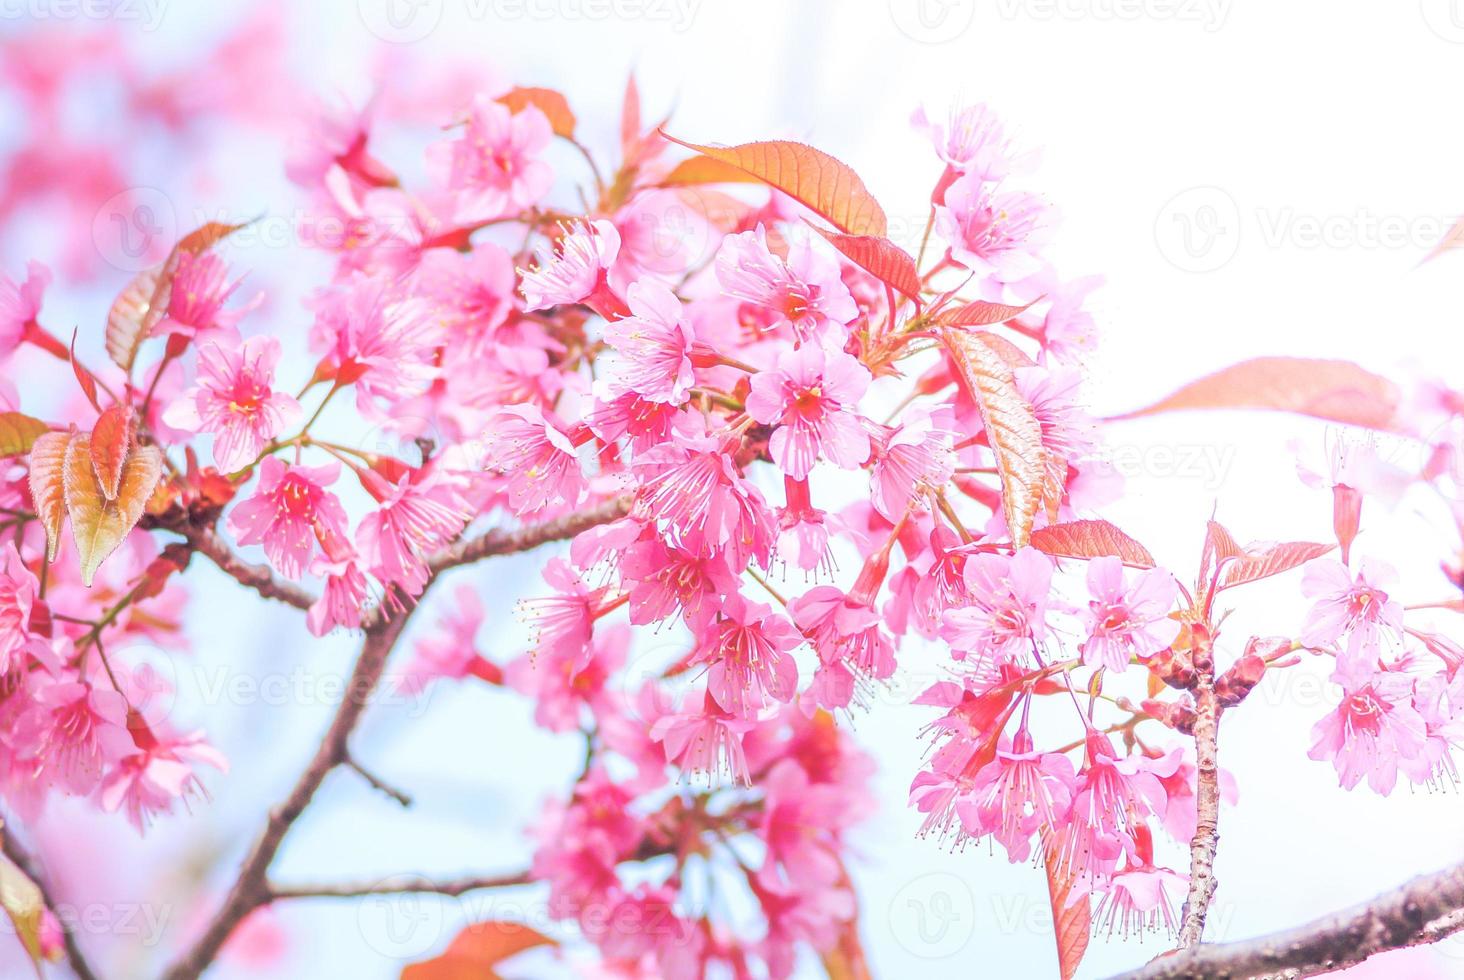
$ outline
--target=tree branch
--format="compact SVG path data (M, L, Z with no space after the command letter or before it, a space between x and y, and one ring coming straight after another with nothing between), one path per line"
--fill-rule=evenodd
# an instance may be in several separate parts
M27 875L36 886L47 909L54 915L62 930L63 945L68 962L78 980L97 980L97 975L90 966L68 921L58 913L54 896L34 857L25 850L6 825L0 824L0 846L7 857Z
M1265 977L1289 980L1323 974L1360 963L1378 953L1436 942L1464 928L1464 863L1431 875L1421 876L1371 901L1291 929L1248 940L1222 944L1204 944L1161 956L1144 967L1114 980L1198 980L1221 977L1236 980Z
M373 882L287 886L269 886L269 895L272 900L311 898L347 898L382 895L432 893L450 896L459 896L470 891L527 884L533 880L527 871L518 873L494 876L474 876L437 882L424 877L417 879L400 876Z
M413 802L411 795L387 783L362 766L354 757L348 753L342 761L344 765L354 771L369 785L374 789L390 797L404 808L410 808Z
M303 610L307 610L316 602L316 597L293 583L276 578L267 566L250 564L239 557L212 527L181 530L192 549L210 558L223 571L242 584L266 598L277 600Z
M632 501L631 495L623 494L587 508L550 520L513 529L495 528L477 537L461 540L446 548L430 559L429 565L434 573L492 556L526 551L548 542L570 538L589 528L615 520L629 512Z
M387 657L416 606L412 605L392 618L384 620L377 610L367 616L363 645L347 689L321 745L283 803L271 811L264 830L245 859L237 877L220 908L196 943L164 975L167 980L194 980L212 962L232 932L249 913L271 900L266 874L290 828L298 820L331 770L347 761L347 742L383 672Z
M1195 693L1196 715L1194 726L1197 777L1196 794L1197 823L1190 847L1190 881L1178 942L1181 947L1193 947L1202 941L1208 909L1218 884L1213 869L1219 840L1218 823L1220 800L1218 773L1218 732L1220 709L1214 689L1213 661L1206 656L1206 663L1198 664Z

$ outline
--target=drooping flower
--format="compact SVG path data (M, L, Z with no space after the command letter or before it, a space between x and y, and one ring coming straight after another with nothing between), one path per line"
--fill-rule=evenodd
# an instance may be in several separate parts
M670 714L657 719L650 729L651 740L663 743L667 762L676 765L683 773L700 775L715 783L724 778L733 783L751 784L742 745L742 735L753 727L753 721L734 716L723 710L708 693L700 709Z
M357 528L356 545L363 563L383 583L398 586L410 596L419 596L430 575L427 560L430 554L456 536L472 516L467 504L451 484L430 474L419 480L408 473L391 488L378 509L364 516Z
M1381 653L1384 638L1401 638L1403 627L1403 606L1383 588L1397 579L1397 573L1389 564L1369 558L1363 559L1355 579L1346 567L1332 559L1319 558L1307 563L1304 569L1301 586L1303 594L1316 600L1308 613L1300 638L1303 644L1314 647L1329 646L1346 637L1348 642L1343 651L1350 672L1366 672L1374 667Z
M335 561L321 554L311 562L311 573L323 577L324 583L320 597L307 612L307 626L313 635L320 637L339 627L354 629L360 625L363 605L367 597L368 584L354 552Z
M1133 656L1147 656L1169 646L1178 634L1181 625L1167 616L1178 594L1178 586L1172 576L1158 568L1139 571L1127 587L1122 561L1118 557L1106 556L1089 561L1087 579L1091 599L1084 613L1087 636L1082 645L1084 664L1122 672Z
M382 415L378 401L388 405L421 394L439 373L434 361L436 349L441 340L442 324L431 303L421 297L404 295L399 285L388 276L357 276L317 295L312 304L317 317L311 332L312 347L325 353L341 383L355 383L357 410L371 419Z
M326 488L339 477L340 465L334 462L319 466L287 465L273 456L267 456L261 466L259 483L253 496L235 506L227 518L228 526L241 545L261 544L274 568L287 578L298 579L310 561L318 542L346 538L347 518L339 499Z
M976 173L969 173L954 181L946 191L944 204L937 206L936 227L948 244L955 259L978 275L990 277L999 282L1012 282L1034 274L1042 267L1034 249L1040 244L1047 210L1038 197L1025 193L999 190Z
M1053 566L1050 557L1028 546L1011 556L983 553L975 555L965 562L963 574L971 605L949 609L942 615L942 634L958 658L974 654L980 661L991 657L999 664L1017 661L1046 636L1046 619Z
M510 507L519 515L534 513L556 502L573 507L581 496L585 483L574 445L552 416L548 416L535 405L503 405L487 421L483 438L486 467L505 479Z
M774 614L768 606L750 602L733 594L723 605L721 617L707 624L699 641L696 659L710 664L707 679L707 691L721 708L736 717L753 718L772 701L789 703L797 690L798 671L790 652L802 642L802 637L786 617Z
M1357 671L1339 670L1333 677L1342 684L1344 698L1336 709L1313 726L1309 758L1318 761L1331 760L1343 788L1352 789L1365 777L1373 790L1381 794L1390 793L1394 787L1399 767L1417 759L1424 753L1427 735L1425 722L1411 703L1412 683L1406 675L1389 671Z
M76 679L59 679L34 689L32 702L16 722L16 730L12 735L15 744L22 746L21 754L37 761L41 775L71 794L84 795L94 790L109 767L132 751L132 739L126 728L127 708L123 697L115 690L100 688Z
M1034 750L1030 735L1021 730L1014 740L998 748L994 759L977 771L970 789L956 803L956 810L967 833L974 837L992 835L1007 851L1009 860L1015 863L1027 860L1031 852L1031 838L1035 832L1057 826L1067 811L1076 787L1076 779L1071 760L1059 753L1042 753Z
M30 632L32 613L38 599L39 583L23 562L13 542L7 542L0 551L0 677L8 674L23 652L35 642Z
M695 380L689 355L695 339L692 326L675 294L664 285L648 278L632 284L626 293L631 315L608 323L604 332L605 339L620 355L618 378L625 386L649 401L681 404Z
M556 242L552 253L539 255L534 268L522 271L521 288L529 311L548 309L553 306L588 302L604 315L610 310L624 306L611 291L607 279L607 272L614 264L620 250L620 235L610 221L596 220L578 223L567 228Z
M51 274L45 265L32 260L27 267L27 278L19 285L4 274L0 274L0 363L18 347L26 333L29 325L34 322L40 311L44 292L51 279Z
M739 475L732 460L714 439L688 439L652 450L636 460L635 467L642 479L633 512L641 520L652 521L664 529L668 542L699 556L725 555L729 565L741 569L751 558L766 566L774 535L772 513L761 493Z
M535 203L547 193L553 181L553 170L538 156L551 141L553 133L546 115L531 105L516 113L485 94L475 96L461 139L431 145L428 158L439 184L457 193L457 219L466 222L485 221L517 212Z
M222 772L228 772L225 756L207 742L203 732L197 731L182 735L154 728L137 716L130 716L127 723L136 750L121 759L100 784L98 800L109 813L122 809L139 833L144 832L156 816L171 813L175 802L188 800L204 793L195 768L202 763Z
M272 336L252 337L237 346L212 342L202 346L198 355L198 381L167 409L163 421L180 430L214 434L213 452L219 470L228 474L251 465L272 439L300 420L301 408L293 396L273 390L273 375L281 354L281 344Z
M870 373L857 359L841 351L827 351L813 343L782 353L774 369L754 374L746 404L747 413L760 423L776 426L768 445L774 461L793 479L806 478L820 454L846 470L860 467L870 456L870 441L856 406L871 382Z
M1110 934L1116 931L1125 938L1132 934L1163 931L1172 934L1177 926L1175 910L1186 895L1188 876L1163 867L1147 864L1135 867L1126 867L1116 873L1105 885L1103 894L1093 911L1093 921Z
M812 340L822 341L837 349L843 347L845 328L858 314L858 308L841 278L837 261L814 249L807 236L790 242L786 261L768 249L764 227L760 223L756 230L728 236L723 241L716 258L716 274L726 294L758 308L767 319L769 329L789 328L800 343Z
M502 670L482 655L477 646L477 637L485 618L485 610L476 590L465 583L454 592L454 606L441 619L436 633L416 642L413 659L407 669L403 684L404 690L414 693L422 690L437 679L461 680L469 676L476 676L495 684L503 679Z
M881 617L869 603L832 586L816 586L788 604L788 611L797 627L808 639L819 657L820 665L815 677L812 692L819 705L826 708L847 707L854 698L856 682L888 679L896 668L893 645L881 627Z
M938 489L952 477L957 460L952 449L955 439L954 419L949 409L942 408L931 411L921 405L904 411L900 424L876 443L871 478L871 503L889 521L897 521L918 496L928 490Z

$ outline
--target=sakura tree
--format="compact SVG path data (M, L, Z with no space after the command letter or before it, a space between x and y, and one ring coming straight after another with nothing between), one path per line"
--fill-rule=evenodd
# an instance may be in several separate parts
M979 842L1046 877L1061 977L1073 977L1093 934L1162 931L1176 950L1136 969L1139 977L1315 975L1464 927L1464 868L1442 872L1341 916L1253 942L1204 943L1222 816L1246 774L1222 770L1221 729L1265 722L1264 710L1233 713L1272 674L1320 670L1341 694L1316 720L1309 759L1361 793L1453 782L1464 725L1464 648L1430 617L1462 611L1460 435L1464 396L1439 384L1411 394L1350 362L1262 357L1211 373L1132 415L1229 407L1300 413L1343 426L1326 470L1308 474L1330 506L1335 540L1243 544L1217 520L1193 529L1194 564L1169 570L1101 513L1124 492L1101 447L1116 420L1091 417L1079 389L1096 328L1083 303L1094 282L1061 277L1043 255L1055 224L1015 142L984 104L912 121L931 149L924 233L900 243L874 192L842 161L792 140L719 145L707 120L646 120L632 81L614 147L585 143L567 97L549 88L482 85L423 113L420 179L384 153L374 105L315 108L284 167L305 201L297 248L331 260L301 310L263 307L230 252L253 216L212 220L181 236L74 330L50 311L66 280L38 261L0 280L0 357L48 356L47 371L6 373L0 417L0 790L5 816L0 898L30 959L99 977L26 841L61 797L79 799L149 834L161 823L204 819L229 766L205 730L180 730L164 710L169 682L126 654L138 637L186 648L180 620L190 569L207 562L264 599L298 609L301 644L340 631L360 638L350 677L317 748L194 923L177 929L155 970L174 980L200 976L267 905L419 887L280 879L275 858L330 773L345 769L407 803L355 753L353 740L392 661L416 685L496 685L528 699L537 725L583 747L583 768L564 796L548 800L512 871L419 885L449 895L533 883L545 886L552 929L499 920L477 923L403 977L485 975L523 950L554 945L574 968L605 976L868 977L849 834L877 805L854 723L915 676L930 750L909 785L930 848ZM1436 566L1395 568L1364 518L1407 494L1438 514L1442 546ZM517 592L533 640L506 656L483 653L480 587ZM1255 636L1227 630L1228 611L1300 591L1312 611ZM531 552L540 582L498 576L493 559ZM160 83L133 107L180 107ZM576 170L555 172L553 143L573 148ZM336 433L390 432L400 451ZM424 605L437 620L404 641ZM1380 446L1409 442L1416 466Z

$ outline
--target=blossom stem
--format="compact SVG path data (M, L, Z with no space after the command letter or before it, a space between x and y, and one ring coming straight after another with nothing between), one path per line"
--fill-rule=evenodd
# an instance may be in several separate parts
M354 757L348 753L343 761L343 765L355 772L373 788L392 798L404 808L411 808L413 801L412 796L405 792L387 783L362 766Z
M786 598L768 582L766 578L761 575L749 566L744 571L785 608L788 604Z

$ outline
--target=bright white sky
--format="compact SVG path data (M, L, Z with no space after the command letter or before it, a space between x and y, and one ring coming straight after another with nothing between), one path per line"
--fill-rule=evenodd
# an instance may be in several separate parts
M1064 217L1051 254L1066 275L1104 274L1095 305L1103 335L1087 394L1099 412L1131 408L1216 367L1263 352L1351 357L1381 371L1440 370L1460 380L1464 255L1415 266L1464 205L1464 132L1442 108L1464 54L1464 11L1450 18L1450 0L1380 4L1269 3L1210 0L859 0L815 2L675 0L425 0L416 13L441 20L417 45L481 57L517 83L554 86L568 93L590 142L609 145L625 73L634 65L651 115L675 107L679 134L709 143L782 136L807 140L852 164L898 223L923 224L933 160L906 121L916 105L985 100L998 108L1023 143L1044 150L1029 187L1049 197ZM1458 830L1464 806L1457 794L1341 792L1329 767L1305 759L1308 728L1326 708L1306 684L1271 684L1223 727L1221 761L1240 780L1241 806L1224 812L1213 938L1239 938L1302 921L1462 857ZM575 744L529 733L527 711L513 698L466 690L440 695L420 718L408 707L379 711L361 732L360 751L420 800L411 815L338 775L286 847L281 877L354 879L401 870L494 870L524 863L518 827L533 821L540 798L572 774ZM889 706L861 721L858 732L880 761L882 808L861 841L868 856L857 876L876 977L1046 976L1053 962L1042 873L975 849L955 856L913 837L919 821L903 804L926 710ZM1111 515L1183 576L1192 572L1204 521L1214 507L1239 538L1326 538L1330 504L1296 482L1286 442L1297 437L1319 450L1325 429L1287 418L1213 414L1125 424L1109 438L1137 458L1129 496ZM462 916L535 914L532 895L423 905L418 927L398 942L382 938L387 909L316 905L286 914L301 951L295 975L383 977L444 942ZM222 705L207 721L238 757L238 769L196 821L163 825L167 835L218 827L213 845L237 850L296 771L327 712ZM204 665L274 659L287 672L301 635L294 616L200 586L195 625L232 624L200 653ZM324 85L364 92L362 68L382 3L342 0L301 6L315 37L294 54ZM1360 545L1408 557L1422 598L1445 539L1405 508L1389 525L1371 524ZM1231 636L1293 629L1301 614L1293 579L1272 587ZM1082 975L1096 977L1143 962L1164 944L1095 940ZM532 563L513 563L480 580L496 623L504 623ZM218 21L214 8L166 9L157 43L180 47ZM1415 959L1414 975L1464 976L1464 942ZM315 644L312 657L339 670L346 644ZM274 747L264 758L248 749L266 736Z

